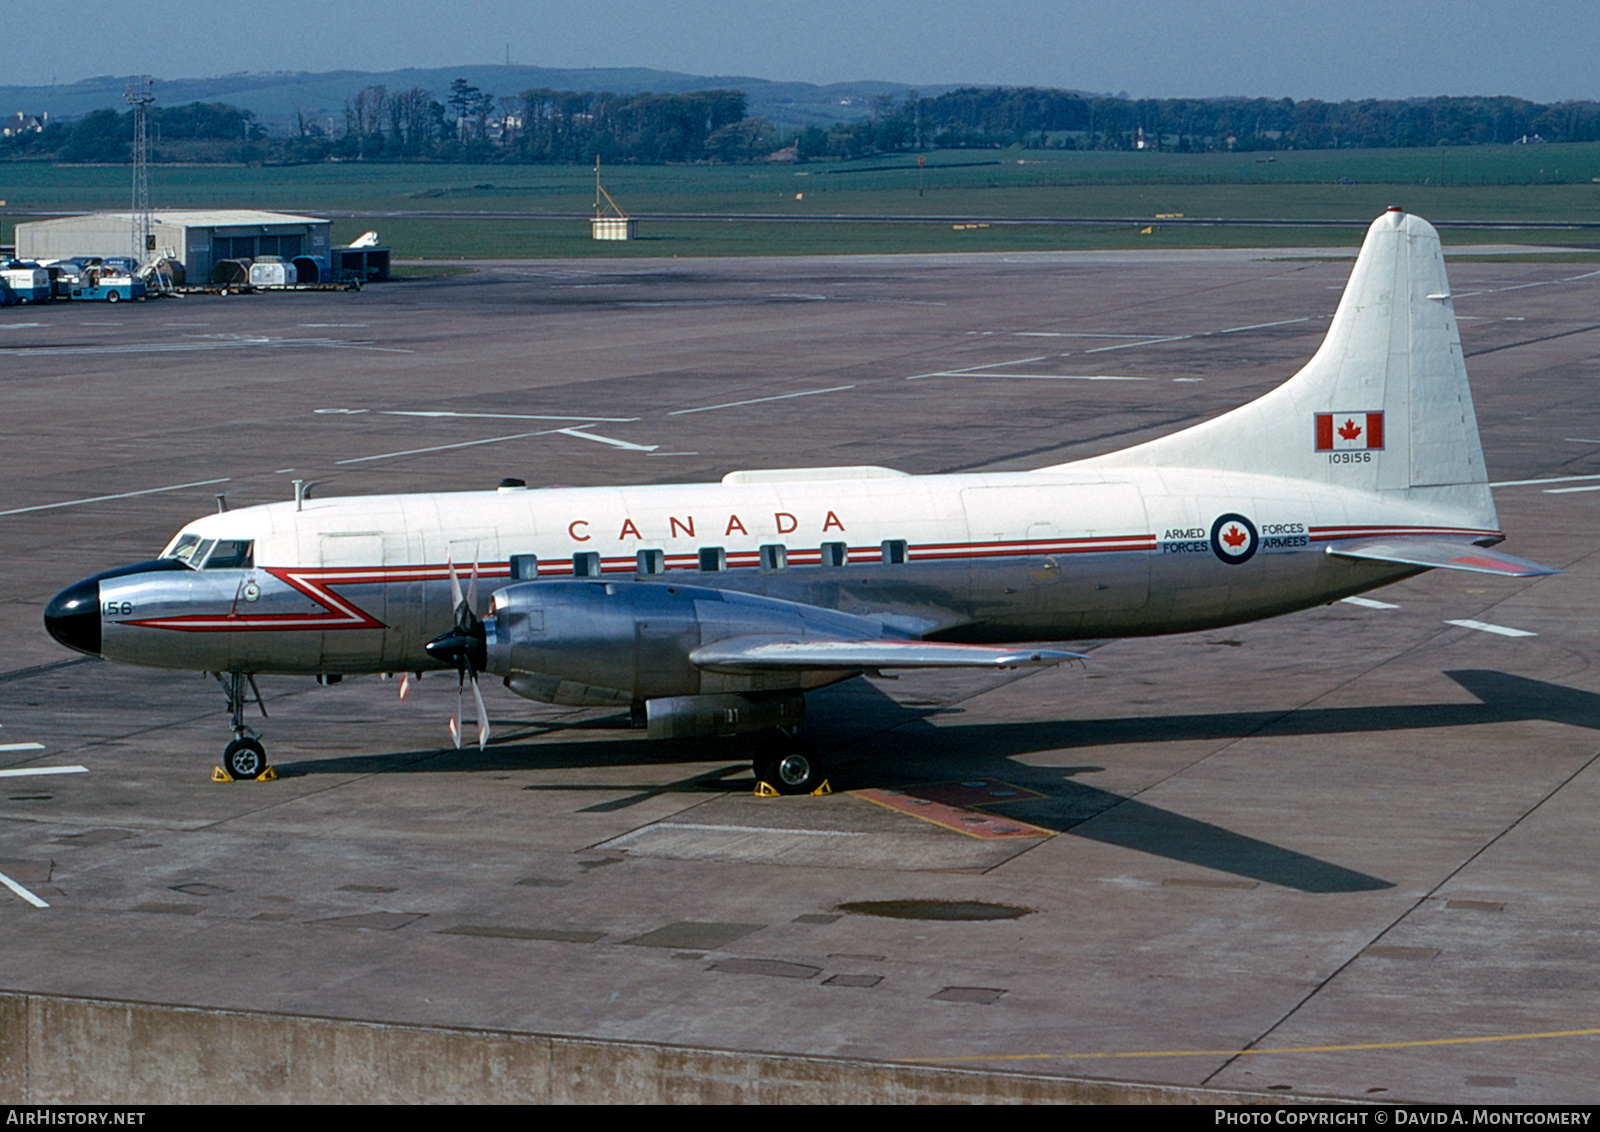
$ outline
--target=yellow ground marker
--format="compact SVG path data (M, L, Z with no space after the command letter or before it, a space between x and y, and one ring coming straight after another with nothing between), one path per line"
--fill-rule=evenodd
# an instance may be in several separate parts
M1568 1038L1600 1035L1600 1027L1561 1031L1536 1032L1464 1037L1314 1046L1217 1050L1187 1050L978 1055L892 1059L909 1063L945 1063L971 1061L1070 1060L1188 1057L1229 1057L1270 1054L1293 1054L1384 1050Z

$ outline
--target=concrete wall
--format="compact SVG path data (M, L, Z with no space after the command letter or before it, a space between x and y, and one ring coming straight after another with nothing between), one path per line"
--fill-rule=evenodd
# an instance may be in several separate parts
M840 1059L722 1051L533 1034L425 1027L0 991L0 1104L327 1103L852 1103L1291 1103L1302 1098Z

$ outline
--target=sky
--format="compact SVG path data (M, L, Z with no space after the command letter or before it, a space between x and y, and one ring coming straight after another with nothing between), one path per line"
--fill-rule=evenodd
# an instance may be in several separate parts
M378 70L506 62L547 67L645 67L687 73L823 83L874 79L909 84L1034 85L1145 97L1257 96L1328 100L1507 94L1541 102L1600 99L1600 2L1585 0L1349 0L1341 3L1288 0L1010 0L1005 5L937 0L611 0L603 5L529 0L477 0L459 7L420 0L260 0L239 8L209 0L79 0L71 5L7 5L6 82L21 86L144 73L163 79L210 77L237 72Z

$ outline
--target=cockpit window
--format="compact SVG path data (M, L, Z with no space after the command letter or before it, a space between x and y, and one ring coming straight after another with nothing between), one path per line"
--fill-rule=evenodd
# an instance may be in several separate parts
M176 559L190 565L194 565L194 552L201 542L200 536L193 534L182 534L173 541L160 557Z
M249 568L253 566L253 540L224 540L206 539L194 534L182 534L162 554L163 558L178 560L193 569L208 569Z
M253 540L217 540L200 563L202 569L250 568L253 564Z

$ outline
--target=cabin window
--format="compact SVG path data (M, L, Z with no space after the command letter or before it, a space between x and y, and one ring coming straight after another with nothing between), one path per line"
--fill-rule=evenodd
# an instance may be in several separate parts
M664 573L666 568L664 551L657 549L638 550L636 557L637 573L641 575L658 575Z
M253 566L253 540L217 540L211 547L200 566L205 569L249 568Z
M770 572L784 570L787 564L786 546L779 544L769 544L759 547L759 555L760 567L763 572Z
M538 560L536 555L530 554L511 555L510 562L510 573L513 581L535 580L538 576Z
M848 551L847 544L839 542L822 543L821 550L821 565L829 567L838 567L846 565L848 560Z
M601 572L601 559L599 554L595 552L582 552L574 555L572 560L573 566L573 577L598 577Z
M726 549L719 547L705 547L698 550L698 567L701 572L719 572L727 569Z
M884 564L893 565L904 564L907 560L907 542L903 540L885 540L882 544L882 560Z

